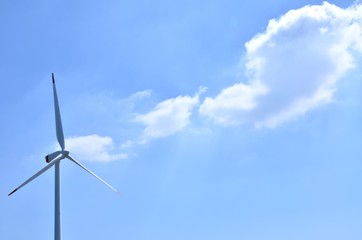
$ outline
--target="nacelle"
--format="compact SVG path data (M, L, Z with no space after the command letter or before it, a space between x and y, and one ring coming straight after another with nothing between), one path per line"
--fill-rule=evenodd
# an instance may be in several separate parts
M45 157L45 161L48 163L51 161L49 157L49 155L46 155Z
M56 152L49 154L45 156L45 160L48 164L49 163L57 157L63 152L61 151L56 151Z

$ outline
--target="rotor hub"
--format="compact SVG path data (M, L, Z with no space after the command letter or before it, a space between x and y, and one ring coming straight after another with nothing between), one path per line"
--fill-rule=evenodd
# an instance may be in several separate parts
M67 150L63 150L62 153L63 158L70 156L69 155L69 151Z

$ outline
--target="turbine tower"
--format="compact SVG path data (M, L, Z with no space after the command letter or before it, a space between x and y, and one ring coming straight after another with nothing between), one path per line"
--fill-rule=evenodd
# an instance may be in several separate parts
M69 153L65 148L65 144L63 131L59 106L54 78L54 74L52 72L52 78L54 101L56 130L56 133L58 142L61 148L61 150L55 152L47 155L46 154L45 159L48 164L15 189L7 195L9 196L36 178L49 169L54 165L55 171L55 196L54 229L54 240L61 240L61 227L60 204L60 161L64 159L68 159L95 177L103 183L114 191L118 193L118 191L106 182L92 172L72 157Z

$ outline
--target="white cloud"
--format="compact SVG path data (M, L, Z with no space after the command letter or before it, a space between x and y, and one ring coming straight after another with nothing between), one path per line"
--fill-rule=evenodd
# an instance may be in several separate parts
M267 92L267 89L263 85L256 81L249 85L241 83L232 86L222 90L222 92L215 98L207 97L204 101L199 110L200 113L206 115L213 118L217 123L224 125L233 125L241 123L241 121L245 121L245 113L251 111L256 108L256 97L263 94Z
M146 89L148 90L139 91L133 94L128 98L132 99L143 99L143 98L151 96L152 92L150 89Z
M136 116L135 121L142 123L146 126L143 132L143 137L147 139L165 137L171 135L184 128L189 124L190 120L190 116L194 107L199 103L199 99L198 95L193 97L187 96L179 96L175 98L168 99L157 104L155 108L151 111L145 114Z
M106 162L123 159L127 158L127 155L123 153L114 153L114 151L117 151L113 142L112 138L107 136L101 136L94 134L93 135L83 136L78 136L67 138L65 141L68 149L74 157L80 160L89 161Z
M257 35L246 43L245 66L249 80L245 83L238 83L224 89L214 98L207 97L201 105L199 110L200 114L206 116L223 125L232 125L246 123L251 123L257 126L274 127L279 124L302 115L310 110L330 102L337 87L337 83L347 71L356 65L355 55L362 53L362 5L355 5L345 10L326 2L321 5L309 6L290 11L278 19L271 19L265 32Z

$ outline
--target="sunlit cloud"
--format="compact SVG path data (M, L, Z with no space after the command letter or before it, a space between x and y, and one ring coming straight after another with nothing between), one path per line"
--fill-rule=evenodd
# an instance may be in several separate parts
M133 94L128 98L130 99L141 99L151 96L152 92L152 90L148 89L147 90L139 91Z
M267 88L258 82L256 81L251 84L247 84L239 83L225 89L215 98L207 97L204 101L199 110L200 114L208 116L212 118L218 123L224 125L235 125L239 124L243 121L247 121L245 114L247 112L252 111L257 107L256 98L261 95L267 93Z
M189 96L178 96L178 97L165 100L157 104L152 110L145 114L141 114L136 116L135 121L144 124L145 128L143 132L143 138L148 139L164 137L171 135L185 128L189 124L190 120L190 116L194 107L198 105L199 101L199 96L197 95L193 97Z
M245 73L245 79L223 89L215 96L207 96L206 87L201 87L195 95L182 95L159 102L151 109L142 114L132 113L141 107L134 105L143 101L152 94L151 90L140 91L131 95L123 101L117 107L128 106L133 122L140 123L143 127L140 134L133 139L125 141L116 148L111 138L94 135L70 139L76 147L77 151L88 159L105 162L128 157L125 153L118 152L128 150L137 146L147 144L150 140L170 136L187 128L196 117L208 118L217 124L225 126L232 126L244 124L249 124L259 127L266 127L273 128L283 123L297 118L312 110L332 102L334 95L338 88L338 83L346 74L349 70L358 66L357 56L362 53L362 5L355 5L347 9L343 9L326 2L321 5L306 6L286 13L279 18L270 20L265 31L256 35L245 44L246 53L242 58L242 69ZM84 148L85 144L77 144L80 140L87 141L92 147L92 152ZM192 114L196 111L200 114L192 118ZM202 93L205 97L200 101Z
M265 32L258 34L245 44L246 50L244 70L245 68L248 80L225 88L215 97L207 97L200 106L199 113L211 119L216 123L224 125L236 125L246 123L250 123L258 127L274 127L282 123L296 118L313 109L331 102L334 94L338 87L337 83L348 71L358 65L355 56L362 53L362 5L355 5L344 10L332 4L325 2L321 5L308 6L295 10L291 10L279 18L270 20Z
M92 134L94 135L80 136L71 137L64 140L66 141L67 149L71 152L73 156L81 161L106 162L114 161L115 160L119 160L127 158L127 154L121 152L115 145L112 138L107 136L100 136L96 134Z

